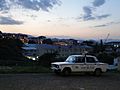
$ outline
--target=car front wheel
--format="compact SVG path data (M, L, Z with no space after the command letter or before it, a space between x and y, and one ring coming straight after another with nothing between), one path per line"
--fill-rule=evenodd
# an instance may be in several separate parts
M66 69L63 69L62 73L65 77L66 76L70 75L71 71L69 68L64 68Z

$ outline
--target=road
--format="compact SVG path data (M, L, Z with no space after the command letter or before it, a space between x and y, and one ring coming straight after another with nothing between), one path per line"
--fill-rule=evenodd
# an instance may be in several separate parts
M45 74L0 74L0 90L120 90L120 73L107 73L99 77L97 77L90 75L72 75L68 77L64 77L55 75L56 74L50 73L47 74L43 73Z

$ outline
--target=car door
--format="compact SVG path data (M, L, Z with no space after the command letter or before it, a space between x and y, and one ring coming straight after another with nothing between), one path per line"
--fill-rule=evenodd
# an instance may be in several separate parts
M73 67L72 65L74 72L81 72L86 70L85 59L85 57L75 57L75 61Z
M94 57L86 57L86 71L90 72L88 71L94 71L94 70L96 66L96 61Z

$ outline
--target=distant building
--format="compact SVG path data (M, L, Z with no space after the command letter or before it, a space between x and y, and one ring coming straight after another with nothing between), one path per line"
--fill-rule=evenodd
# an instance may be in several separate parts
M23 53L24 56L29 57L33 57L37 58L35 57L41 56L46 53L52 53L57 52L59 54L58 57L59 58L68 57L70 55L77 54L81 54L85 51L91 52L93 49L92 47L88 46L66 46L56 45L42 44L26 44L24 45L26 46L22 47L24 52Z
M6 38L7 39L19 39L20 40L24 43L28 43L28 36L25 34L21 34L9 33L4 33L0 32L0 38L2 39Z
M37 53L38 56L41 56L46 53L53 53L58 50L58 46L46 44L39 44L37 47L38 52Z
M114 52L112 47L109 47L109 46L105 48L105 52L108 53L113 53Z
M29 43L40 44L44 43L43 42L44 39L45 41L46 37L44 36L41 36L37 37L29 37L28 40L29 38Z
M64 42L58 41L60 42L55 42L52 44L57 45L65 46L69 45L65 42Z
M33 43L31 44L35 43L34 44L42 43L38 41L40 40L36 37L29 37L28 40L29 38L29 43Z
M109 42L105 43L105 45L110 46L116 47L120 47L120 41L112 41L114 42Z
M118 53L120 53L120 48L117 48L116 51Z
M105 52L108 53L113 53L114 52L119 53L120 51L120 42L118 41L119 42L115 41L112 41L114 42L109 42L105 43L106 49L105 47Z
M53 44L56 45L67 46L74 45L78 45L78 41L73 39L51 39L53 40Z
M37 44L26 44L22 47L23 51L23 55L28 58L31 59L35 60L37 57Z

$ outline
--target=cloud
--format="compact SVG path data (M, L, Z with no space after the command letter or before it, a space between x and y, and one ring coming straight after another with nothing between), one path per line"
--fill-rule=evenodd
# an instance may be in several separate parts
M110 14L105 14L103 15L97 16L98 19L101 19L106 18L110 16Z
M94 8L93 7L85 6L83 8L84 15L83 16L78 18L79 19L83 19L84 21L95 20L101 20L102 19L107 18L111 15L110 14L96 15L94 13Z
M13 19L9 17L0 17L0 24L3 25L20 25L24 23L22 21L18 21Z
M0 11L7 10L9 9L9 6L7 5L5 0L0 0Z
M93 26L97 28L98 27L104 27L109 25L106 24L103 24L99 25Z
M12 25L16 24L19 25L24 23L20 21L17 21L7 16L12 16L11 11L11 10L15 9L19 9L18 10L22 8L22 9L26 11L27 10L39 11L40 10L48 12L52 9L54 9L52 8L56 5L61 5L61 2L58 0L0 0L0 14L1 12L0 20L0 24L4 25L2 24L6 24L9 25L7 24ZM32 12L32 15L29 15L33 18L34 18L37 16L33 17L34 15ZM2 17L3 16L5 17Z
M58 0L0 0L0 11L8 10L12 7L10 6L14 6L13 5L17 7L18 6L19 7L20 6L25 9L28 9L38 11L38 10L49 11L49 9L52 9L54 5L59 5L62 3Z
M88 6L84 6L86 7L83 7L84 14L83 17L84 22L85 21L90 20L94 20L96 18L92 16L92 8Z
M104 27L109 26L115 24L120 24L120 22L111 22L107 23L99 25L94 26L94 28Z
M58 0L17 0L16 4L17 2L17 4L22 6L23 7L27 9L36 10L37 11L41 9L41 10L45 11L49 11L49 9L52 9L54 5L57 5L55 4L59 5L59 4Z
M98 7L104 4L105 2L105 0L94 0L94 2L92 3L94 7Z
M105 2L105 0L94 0L94 2L92 2L92 6L84 6L83 9L84 15L83 13L82 17L77 18L79 19L83 19L85 21L94 20L98 20L106 18L110 16L110 14L108 14L96 15L95 13L98 7L104 4Z

